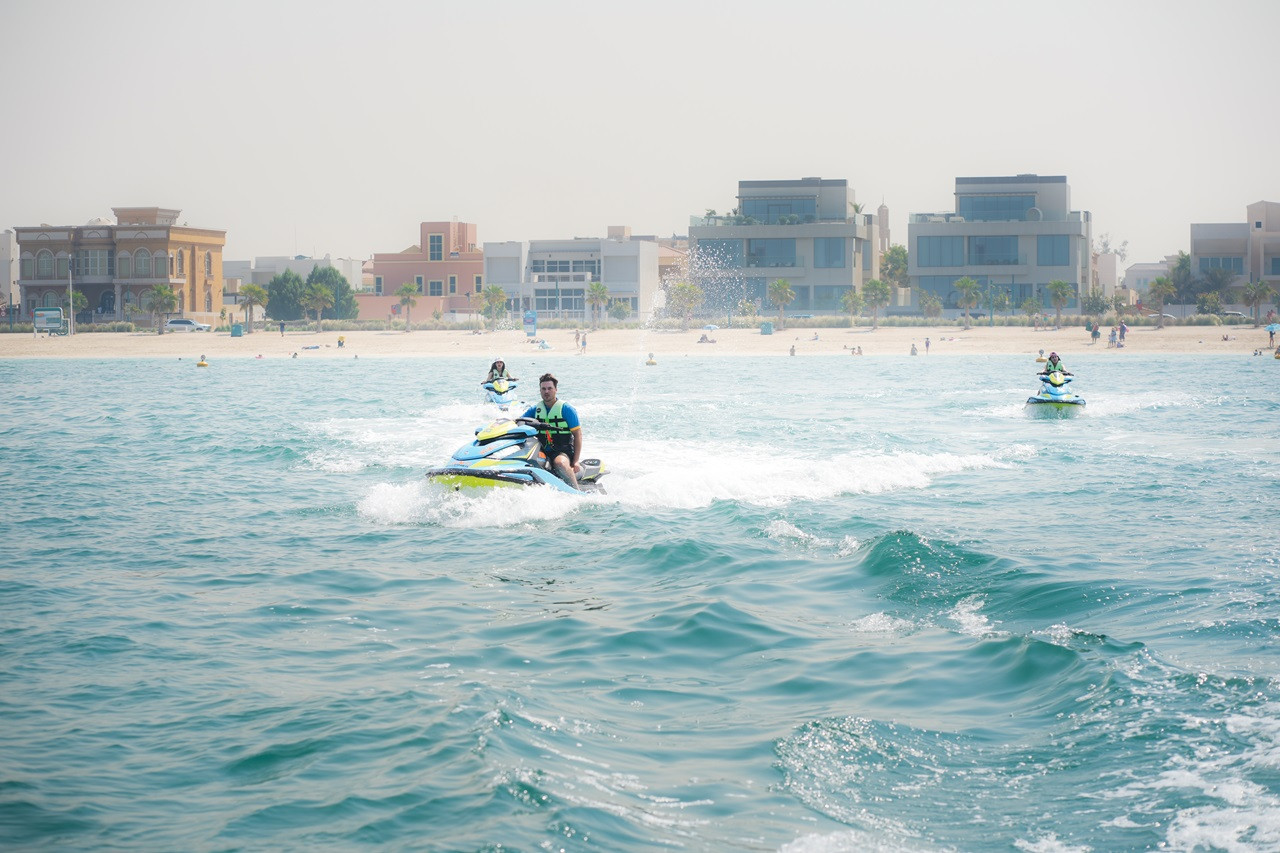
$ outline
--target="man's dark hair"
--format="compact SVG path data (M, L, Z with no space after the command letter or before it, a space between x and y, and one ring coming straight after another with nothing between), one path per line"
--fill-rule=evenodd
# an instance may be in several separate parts
M541 376L539 380L539 384L549 381L558 389L558 381L554 375L550 373L546 373Z

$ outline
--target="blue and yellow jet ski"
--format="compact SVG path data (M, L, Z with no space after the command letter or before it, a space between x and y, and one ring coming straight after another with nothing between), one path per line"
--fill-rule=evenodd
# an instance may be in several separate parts
M548 428L546 424L531 418L499 419L476 430L474 441L458 449L447 464L426 470L426 478L456 490L466 487L550 486L561 491L577 494L586 492L603 493L599 480L606 472L599 459L580 459L581 473L577 476L579 487L575 489L551 470L538 438L538 431Z
M1072 376L1062 371L1053 371L1046 374L1036 374L1042 383L1040 392L1027 399L1026 404L1028 412L1060 414L1064 415L1083 410L1086 400L1067 389L1067 385L1073 380Z
M504 378L499 378L481 383L486 393L486 401L497 404L501 411L507 411L511 403L516 401L515 391L518 386L516 381Z

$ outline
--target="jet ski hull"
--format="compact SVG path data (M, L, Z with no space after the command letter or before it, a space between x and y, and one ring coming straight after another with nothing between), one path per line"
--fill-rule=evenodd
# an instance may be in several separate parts
M598 480L606 472L598 459L580 460L581 471L577 478L579 487L575 489L549 468L537 437L536 421L501 419L476 430L476 441L457 449L448 464L429 469L424 473L428 479L453 490L543 486L576 495L593 492L602 493L603 489Z
M1026 408L1029 413L1057 416L1067 416L1083 410L1086 402L1083 398L1065 388L1073 378L1058 371L1042 378L1042 391L1029 397L1026 402Z

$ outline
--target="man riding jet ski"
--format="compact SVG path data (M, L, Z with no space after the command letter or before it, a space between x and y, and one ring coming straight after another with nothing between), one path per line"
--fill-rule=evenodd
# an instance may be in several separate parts
M544 374L540 380L541 404L528 409L523 416L514 420L501 419L476 431L476 440L458 450L447 465L430 469L425 473L428 478L456 488L482 486L547 485L568 492L604 491L597 481L605 473L598 459L581 460L582 436L576 410L556 397L558 382L552 374Z

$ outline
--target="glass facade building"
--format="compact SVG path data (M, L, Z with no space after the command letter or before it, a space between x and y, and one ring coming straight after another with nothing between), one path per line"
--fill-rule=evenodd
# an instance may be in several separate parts
M1046 286L1053 280L1067 281L1077 291L1066 310L1078 305L1079 295L1087 290L1091 272L1091 217L1089 212L1070 209L1070 188L1064 176L1017 175L955 178L955 211L910 214L908 228L909 275L912 295L909 311L918 311L922 294L929 293L939 298L947 315L961 313L955 282L966 277L978 282L985 295L984 302L1000 292L1011 305L1018 306L1032 298L1047 308L1051 304Z

